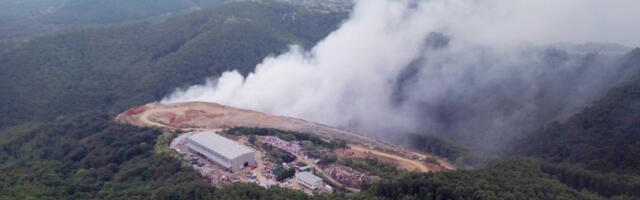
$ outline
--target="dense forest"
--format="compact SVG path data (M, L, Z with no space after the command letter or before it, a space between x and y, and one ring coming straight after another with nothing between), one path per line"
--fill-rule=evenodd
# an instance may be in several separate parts
M0 40L21 39L50 32L79 29L87 27L122 24L140 21L153 20L160 20L176 14L187 13L190 11L211 7L222 4L229 0L139 0L135 1L115 0L109 1L87 0L6 0L0 2Z
M578 163L590 169L605 170L640 175L640 118L640 73L636 73L621 81L620 85L611 89L606 96L564 122L556 122L543 127L538 132L531 134L529 138L524 141L520 150L523 155L532 155L556 162ZM623 64L630 66L640 66L640 49L636 49L627 54Z
M547 168L536 162L523 159L510 159L501 161L484 170L456 171L441 173L419 173L400 172L374 161L369 164L350 163L350 166L364 168L368 171L385 178L381 181L367 186L364 191L355 195L346 195L339 193L330 195L308 196L298 191L276 188L266 189L254 184L235 184L219 188L210 187L201 176L189 166L181 163L175 154L168 150L172 133L150 128L139 128L128 125L115 124L108 115L92 112L66 117L62 117L50 122L25 124L0 131L0 170L5 173L0 173L0 199L203 199L602 199L602 196L583 190L578 190L564 184L553 176L556 172L547 173L543 169ZM617 196L622 199L627 197Z
M110 27L92 28L51 34L22 41L0 41L0 199L408 199L640 199L640 189L640 72L632 71L602 98L566 120L551 123L530 132L500 158L496 158L478 168L436 173L413 173L400 171L375 160L339 160L342 164L384 178L380 181L369 184L358 194L335 194L310 196L301 192L280 188L265 189L257 185L238 183L214 189L188 165L183 164L169 148L169 142L177 133L158 129L136 127L114 123L113 117L127 108L157 100L176 88L203 82L206 77L216 76L226 70L237 69L245 75L266 56L286 50L288 44L299 44L307 48L329 34L348 14L343 10L318 7L312 8L284 3L233 2L159 21L149 21ZM465 164L475 161L475 153L451 141L432 136L412 135L407 146ZM240 130L260 135L278 135L283 137L307 137L303 134L271 129L235 128L229 132ZM47 23L67 22L64 9L88 11L82 6L89 3L77 1L48 18ZM640 48L627 53L620 63L630 69L640 69ZM151 7L151 11L128 16L125 12L114 16L130 19L143 18L172 11L167 7ZM120 21L96 15L74 23L108 23ZM329 143L311 138L305 138L330 148L343 147L344 143ZM9 17L0 17L0 32L4 32L9 22L13 23ZM183 1L186 8L199 1ZM143 7L145 1L131 3Z
M56 116L92 110L102 110L115 114L129 107L154 101L171 92L176 88L204 82L207 77L216 76L227 70L236 69L246 74L267 55L286 50L288 44L299 44L307 47L321 39L337 26L347 13L327 13L284 4L234 3L175 18L159 23L143 23L114 28L98 28L41 37L14 45L0 55L0 93L5 98L0 98L0 127L26 120L37 120L50 119Z

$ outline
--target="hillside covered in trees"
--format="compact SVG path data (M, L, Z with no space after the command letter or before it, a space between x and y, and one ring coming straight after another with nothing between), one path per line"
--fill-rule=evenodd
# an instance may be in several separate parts
M8 0L0 2L0 40L11 39L21 39L48 32L55 31L62 31L72 29L77 29L94 26L121 24L126 23L145 20L158 20L170 16L204 8L212 7L228 1L224 0L149 0L127 1L118 0L110 1L80 0Z
M287 50L289 44L300 44L307 47L321 39L340 23L347 13L322 12L288 4L270 3L233 3L156 23L141 23L112 28L97 28L68 33L55 34L17 43L0 53L0 95L0 127L26 120L37 120L50 119L56 116L92 110L102 110L114 114L134 105L138 105L157 100L177 88L204 82L206 77L217 76L224 71L236 69L246 74L267 55Z
M254 184L234 184L215 189L189 166L183 165L167 145L178 134L169 131L118 124L113 121L114 115L131 107L157 100L177 88L204 82L206 78L234 68L247 75L266 56L287 50L289 44L300 44L307 49L334 30L348 15L344 10L321 6L313 8L285 3L251 2L233 2L183 15L177 15L158 21L139 22L110 27L98 27L46 35L23 41L8 41L0 43L0 199L358 199L636 199L640 197L640 71L632 70L602 98L566 120L551 123L527 133L502 157L476 158L474 153L453 141L432 136L412 135L408 147L466 164L477 158L487 162L479 167L439 173L413 173L401 171L375 161L345 161L349 166L386 178L380 181L369 184L358 194L307 195L301 192L279 188L266 189ZM109 16L86 16L75 22L68 20L65 9L75 17L96 13L82 6L92 2L69 1L68 6L46 18L47 23L115 23L127 19L141 19L192 6L199 1L171 1L170 7L149 7L150 11L131 14L129 9ZM627 53L618 63L629 69L637 69L640 65L640 48ZM113 1L114 5L126 5L131 8L146 7L143 1L129 2ZM0 20L0 31L6 31L8 23L19 22L3 16Z
M545 126L525 139L519 152L523 155L539 157L555 162L575 163L591 169L635 174L640 176L640 73L636 72L621 81L619 85L613 88L602 98L564 122L555 122ZM626 55L623 64L630 67L640 67L640 49L635 49Z
M44 123L32 123L1 130L0 135L0 170L5 173L0 173L0 199L219 199L484 199L601 199L605 197L583 190L576 189L564 184L550 174L543 171L543 166L539 163L522 159L503 160L483 170L457 171L438 173L413 173L396 171L383 165L368 165L366 169L388 178L365 187L363 191L355 195L337 194L309 196L299 191L277 188L266 189L254 184L234 184L219 188L213 188L196 172L190 167L182 164L168 146L174 134L150 128L139 128L114 123L109 116L95 112L90 112L67 117ZM396 175L386 177L387 173ZM621 200L627 197L618 196Z

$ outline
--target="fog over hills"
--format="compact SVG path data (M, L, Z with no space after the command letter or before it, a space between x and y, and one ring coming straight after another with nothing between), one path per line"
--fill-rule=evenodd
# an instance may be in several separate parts
M309 50L293 45L289 51L279 55L266 57L253 72L245 76L235 71L230 71L209 79L206 84L193 86L185 90L180 89L163 99L163 103L191 101L208 101L280 115L297 117L341 127L385 139L394 139L403 133L418 133L445 137L472 147L485 150L494 150L509 143L523 132L536 128L550 121L564 119L600 97L628 73L636 72L637 66L622 65L620 58L632 48L609 43L619 43L632 46L640 44L636 37L640 30L634 23L635 9L640 6L636 1L603 2L599 1L472 1L468 0L440 1L374 1L357 1L353 13L339 28ZM607 14L606 18L590 11L595 9Z

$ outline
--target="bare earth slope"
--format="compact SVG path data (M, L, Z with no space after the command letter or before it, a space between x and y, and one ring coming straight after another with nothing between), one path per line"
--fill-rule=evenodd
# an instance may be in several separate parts
M120 123L126 123L138 126L154 126L172 129L216 129L241 126L246 127L271 128L306 133L310 133L321 137L330 138L341 139L351 143L362 145L372 150L374 149L399 155L406 158L417 159L423 158L425 155L408 151L400 147L388 144L346 131L336 128L295 118L269 115L264 113L248 110L236 108L215 103L201 102L185 102L187 103L167 104L157 104L153 103L132 108L118 115L115 120ZM443 160L439 159L441 163L449 169L454 168Z
M380 142L339 129L316 123L306 121L294 118L269 115L264 113L254 111L235 108L214 103L198 102L188 102L168 105L164 104L148 104L141 106L132 108L120 114L116 117L116 121L122 123L127 123L139 126L156 126L174 129L215 129L240 126L249 127L270 128L300 132L311 133L324 137L337 138L353 142L374 145L385 145L383 144L372 144Z

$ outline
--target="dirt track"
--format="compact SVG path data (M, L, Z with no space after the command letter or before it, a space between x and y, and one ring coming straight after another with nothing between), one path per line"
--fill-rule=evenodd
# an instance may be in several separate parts
M132 108L118 115L115 120L121 123L126 123L138 126L154 126L172 129L207 129L207 130L241 126L250 127L270 128L300 132L313 134L321 137L344 140L352 144L359 144L351 146L353 150L371 154L383 160L389 160L404 169L423 172L430 171L437 171L442 170L413 158L422 158L423 161L429 155L408 151L398 146L391 145L356 134L336 128L320 124L293 118L269 115L264 113L249 110L239 109L214 103L198 102L188 102L186 103L172 104L168 105L162 104L148 104L141 106ZM439 159L441 165L450 170L455 168L446 161Z
M431 171L423 162L415 160L408 159L397 155L387 153L372 149L365 148L361 146L357 145L349 145L350 149L359 152L363 153L365 155L372 155L380 160L388 160L399 168L411 171L423 172L427 172Z
M314 134L318 136L344 140L349 142L382 148L393 148L384 143L356 134L336 128L320 124L289 117L274 116L259 112L235 108L214 103L196 102L189 102L169 105L159 104L148 104L141 106L132 108L120 114L116 118L117 122L133 124L139 126L155 126L173 129L215 129L241 126L250 127L273 128Z

